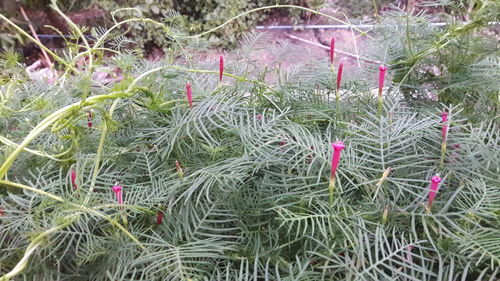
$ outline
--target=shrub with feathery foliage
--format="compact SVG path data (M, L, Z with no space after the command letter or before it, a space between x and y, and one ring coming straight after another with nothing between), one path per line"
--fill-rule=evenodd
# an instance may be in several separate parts
M1 90L0 227L0 280L388 280L494 280L500 264L499 208L500 204L498 126L493 117L472 123L460 104L445 105L428 99L416 105L401 92L400 85L387 80L379 101L370 91L377 83L378 65L363 64L357 76L345 71L338 92L328 58L273 73L278 79L274 85L267 84L266 73L259 73L247 51L270 47L261 43L262 33L245 36L242 52L223 62L198 62L189 52L197 47L196 41L181 34L168 34L184 47L185 63L167 59L158 63L140 59L132 52L117 49L114 56L97 61L89 59L83 72L74 65L85 53L69 52L67 58L58 58L59 78L55 84L28 80L16 65L16 56L6 53ZM121 68L123 77L120 82L104 83L92 78L99 64ZM81 46L97 54L110 33L103 32L93 44ZM396 54L398 46L388 45L388 50ZM402 70L389 65L388 74ZM222 80L218 68L223 68Z

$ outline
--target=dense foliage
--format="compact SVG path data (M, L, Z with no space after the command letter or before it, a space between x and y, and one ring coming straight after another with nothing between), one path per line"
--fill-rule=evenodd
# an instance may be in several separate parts
M378 65L361 61L358 71L347 70L336 93L336 71L327 59L309 62L289 68L261 69L252 59L252 52L269 47L261 34L253 33L244 37L242 48L226 57L223 78L219 81L219 62L201 61L192 53L202 43L162 25L163 32L183 47L178 59L169 58L155 63L141 59L133 52L115 46L121 35L95 29L96 42L70 47L64 58L56 57L59 80L51 82L44 79L29 80L14 53L3 53L0 99L0 266L1 280L213 280L495 280L500 264L500 236L499 225L500 187L498 175L499 143L496 107L479 99L475 104L485 104L482 121L470 117L463 103L439 104L440 95L408 96L404 85L415 80L400 77L403 45L385 43L385 32L368 35L383 53L368 50L361 55L390 64L380 106L372 90L378 82ZM428 63L435 59L436 51L427 36L413 45ZM335 177L330 181L334 150L331 143L339 141L344 143ZM97 78L104 69L120 69L119 78L108 82ZM289 55L303 51L273 45L273 52ZM104 41L116 47L110 57L103 56ZM455 38L444 38L438 29L434 37L442 44ZM442 180L436 190L430 179L438 174ZM491 75L466 76L470 83ZM480 64L480 55L470 63ZM436 192L434 202L429 202L432 192ZM391 25L400 28L397 18ZM408 78L415 68L407 68ZM472 28L470 37L480 28Z

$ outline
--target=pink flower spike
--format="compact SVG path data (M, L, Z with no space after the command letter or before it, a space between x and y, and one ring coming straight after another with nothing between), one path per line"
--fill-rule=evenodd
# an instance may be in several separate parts
M223 75L224 69L224 59L222 55L220 56L219 69L219 77L221 83Z
M335 39L333 38L331 38L330 47L330 59L332 66L334 62L334 55L335 43Z
M112 187L113 192L114 191L118 204L123 204L122 187L123 186L117 185L116 185Z
M337 168L339 164L341 151L345 148L344 144L342 141L338 141L334 143L333 142L332 146L334 150L332 157L331 172L330 177L329 188L328 186L329 191L330 203L333 204L334 200L335 179L335 176Z
M343 69L343 63L340 63L339 66L337 76L337 91L339 91L342 77Z
M345 147L343 142L341 141L339 141L334 143L333 142L332 146L334 150L332 158L332 162L330 179L333 180L335 177L336 171L340 160L340 156L341 152L344 148Z
M189 105L190 108L193 108L192 97L192 93L191 84L188 82L186 85L186 92Z
M428 208L430 209L435 198L439 187L439 183L442 181L441 177L438 175L431 177L431 182L430 191L428 197Z
M73 168L71 171L71 182L74 190L77 190L78 187L76 181L76 172Z
M384 65L380 65L379 68L379 97L382 97L382 91L384 86L385 78L385 74L388 68Z

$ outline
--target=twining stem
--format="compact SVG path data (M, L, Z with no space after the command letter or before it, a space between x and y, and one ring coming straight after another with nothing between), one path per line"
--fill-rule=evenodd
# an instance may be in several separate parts
M231 18L222 24L209 30L196 35L186 36L184 37L189 38L197 38L205 35L215 31L221 28L230 23L234 20L241 17L245 16L251 13L263 10L281 8L289 8L302 10L331 19L338 22L348 26L355 30L371 39L374 39L364 31L353 26L347 22L327 14L322 13L318 11L309 8L293 5L282 5L276 4L278 5L267 6L256 8L245 12L235 16Z
M34 155L36 155L42 157L46 157L54 161L65 161L69 159L62 159L62 160L55 157L60 157L70 152L71 151L71 147L65 151L62 152L57 154L51 155L43 151L35 150L25 147L23 150ZM0 136L0 142L8 146L10 146L15 148L19 146L18 144L2 136Z
M66 22L81 38L87 49L87 50L91 50L91 48L85 36L82 32L80 28L68 17L61 11L57 5L57 1L56 0L52 0L52 7ZM89 55L89 62L88 69L90 75L92 73L93 57L91 52Z
M29 186L5 180L0 180L0 184L7 185L31 191L53 199L62 203L65 203L80 210L80 211L65 218L67 221L44 232L35 238L30 244L25 251L25 253L21 259L12 270L0 278L0 281L6 281L22 272L27 265L28 259L39 246L43 243L45 238L51 234L72 224L79 217L80 213L85 212L93 214L106 220L121 231L141 248L141 249L146 250L140 241L116 220L107 215L95 210L97 208L103 208L108 207L108 205L104 205L93 208L90 208L83 205L70 202L68 202L61 197ZM120 207L132 207L143 211L146 209L138 206L120 205ZM112 203L109 207L113 207Z
M73 221L77 219L78 214L74 214L67 218L67 221L59 225L53 227L47 230L36 237L29 245L26 249L24 255L12 270L0 278L0 281L7 281L17 275L21 273L27 265L30 257L36 250L39 247L44 243L45 238L46 238L53 233L58 231L70 225Z
M124 92L115 92L108 94L95 96L87 98L85 102L81 101L66 106L54 112L41 121L24 139L14 151L9 155L0 168L0 179L3 179L17 157L27 146L32 141L41 133L55 122L73 111L73 110L82 106L89 106L100 102L106 100L130 95L130 93Z
M0 179L3 179L17 157L27 146L32 141L41 133L56 121L62 118L75 109L80 108L83 106L90 106L109 99L128 97L132 96L134 92L134 88L137 83L145 77L153 73L169 68L188 72L218 74L220 73L216 71L188 69L172 66L171 65L154 68L136 77L126 90L122 91L114 92L107 94L89 97L84 100L66 106L54 112L41 121L25 138L13 152L9 155L0 168ZM272 87L260 81L249 79L226 73L223 73L223 75L245 82L251 82L265 87L273 91L275 91ZM270 98L266 97L279 111L283 112Z
M0 184L2 184L10 186L27 190L40 194L53 199L60 202L65 202L65 200L61 197L52 194L42 190L25 185L19 183L15 183L7 180L0 180Z
M94 168L91 183L86 197L83 204L87 204L94 189L98 174L99 174L100 163L103 150L104 150L104 146L107 132L108 128L107 121L106 119L104 123L103 121L103 127L98 147L95 157ZM114 111L120 99L118 97L113 103L109 111L109 115L110 121L111 121Z

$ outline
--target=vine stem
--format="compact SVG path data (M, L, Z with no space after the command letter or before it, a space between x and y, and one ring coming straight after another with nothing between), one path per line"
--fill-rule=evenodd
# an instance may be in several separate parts
M51 234L64 228L68 226L79 216L75 214L70 217L68 221L62 224L52 227L36 237L29 245L26 249L24 255L12 270L0 278L0 281L7 281L11 278L21 273L27 265L30 257L37 249L37 248L41 246L45 238Z
M35 150L25 147L23 150L37 156L44 157L51 159L51 160L60 162L68 160L69 159L62 159L62 160L55 157L60 157L70 152L71 151L71 147L65 151L62 152L54 155L51 155L43 151ZM0 142L8 146L14 147L15 148L19 146L20 145L2 136L0 136Z
M9 155L0 168L0 179L3 179L17 157L26 147L32 141L40 134L51 125L58 120L63 117L74 109L79 107L83 105L91 105L100 102L100 101L115 98L122 96L127 96L127 93L121 92L114 92L109 94L103 95L94 96L86 99L85 102L81 101L64 107L51 114L41 121L24 139L10 155Z
M100 163L103 150L104 150L104 145L107 133L108 126L107 125L107 120L103 123L104 125L101 135L100 140L96 154L95 159L94 168L91 183L86 197L83 204L87 204L94 189L98 174L99 174ZM109 111L110 119L111 120L112 120L112 116L117 105L120 100L118 97L113 103Z
M82 40L88 50L92 49L89 44L86 38L83 34L80 28L67 16L60 10L57 4L57 0L52 0L52 4L51 6L67 23L71 28L75 30L75 31ZM90 76L92 72L93 59L92 54L92 53L90 53L89 56L89 63L88 70Z
M7 180L0 180L0 184L8 185L11 186L31 191L48 197L60 202L65 202L65 200L61 197L52 194L39 189L35 188L25 185L19 183L15 183Z
M0 168L0 179L3 179L19 154L40 134L52 124L63 117L74 109L84 106L90 106L105 100L124 97L129 97L137 83L144 78L151 74L168 68L197 73L219 74L218 71L188 69L167 65L169 66L163 66L152 69L140 75L132 81L125 91L114 92L107 94L89 97L84 100L80 101L64 107L54 112L41 121L24 139L10 155L9 155ZM265 87L275 92L277 91L265 83L226 73L223 73L223 75L245 82L251 82ZM278 110L282 111L269 97L265 96Z
M231 18L222 24L209 30L196 35L186 36L184 38L197 38L205 35L215 31L221 28L230 23L234 20L241 17L245 16L251 13L263 10L281 8L286 8L297 9L307 11L317 15L319 15L333 20L348 26L355 30L371 39L374 39L364 31L354 26L347 22L327 14L322 13L318 11L309 8L293 5L282 5L276 4L278 5L267 6L256 8L245 12L235 16Z

